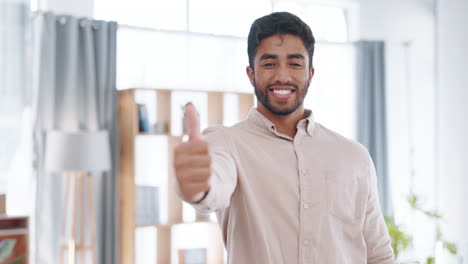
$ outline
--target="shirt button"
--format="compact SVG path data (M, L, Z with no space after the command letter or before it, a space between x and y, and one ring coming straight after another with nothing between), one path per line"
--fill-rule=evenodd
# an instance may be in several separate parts
M304 205L303 203L303 208L306 209L307 209L309 208L309 204L305 203Z
M310 241L306 239L303 241L303 245L308 246L310 242Z

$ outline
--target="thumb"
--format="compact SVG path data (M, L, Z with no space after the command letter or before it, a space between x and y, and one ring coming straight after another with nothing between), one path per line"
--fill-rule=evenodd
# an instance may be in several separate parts
M188 103L185 108L184 119L185 124L187 129L188 137L189 135L189 140L201 138L200 127L198 114L193 104L192 103Z

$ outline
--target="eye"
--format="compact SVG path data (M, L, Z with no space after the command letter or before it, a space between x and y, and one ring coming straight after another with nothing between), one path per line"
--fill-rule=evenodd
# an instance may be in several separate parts
M303 65L299 63L291 63L291 66L296 67L300 67Z
M272 67L276 64L272 63L264 63L263 66L266 67Z

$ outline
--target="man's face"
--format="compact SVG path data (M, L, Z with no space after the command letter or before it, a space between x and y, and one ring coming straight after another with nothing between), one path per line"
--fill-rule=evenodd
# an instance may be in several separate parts
M267 110L276 115L288 115L292 113L302 106L305 97L314 72L313 68L309 68L309 58L308 53L302 41L299 37L289 34L283 35L274 35L264 39L261 41L254 59L254 71L251 67L247 67L247 73L251 82L255 89L255 93L258 100Z

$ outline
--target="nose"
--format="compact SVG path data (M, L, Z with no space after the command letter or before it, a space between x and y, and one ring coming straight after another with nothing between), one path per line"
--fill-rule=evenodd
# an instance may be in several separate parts
M292 82L292 77L291 73L289 69L283 65L284 66L277 67L275 72L274 79L275 79L274 82L283 83L288 83Z

